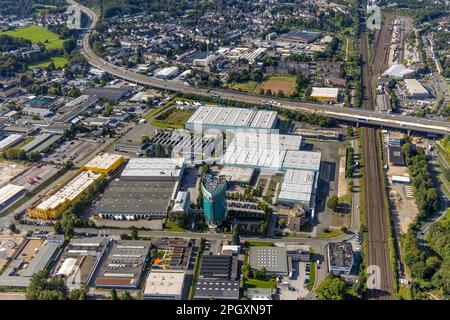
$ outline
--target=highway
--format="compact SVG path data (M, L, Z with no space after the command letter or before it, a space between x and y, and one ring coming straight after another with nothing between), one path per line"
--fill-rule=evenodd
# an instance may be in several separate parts
M382 177L381 165L378 153L379 142L377 138L377 131L373 128L365 127L362 131L363 138L364 160L365 198L366 204L365 209L366 222L368 230L366 239L367 243L368 267L375 267L377 271L375 285L370 287L371 282L369 280L367 294L369 299L390 300L395 299L393 273L390 262L389 242L389 232L387 222L387 217L384 197L386 192L381 181ZM382 23L382 29L377 34L380 40L375 42L378 45L374 47L376 59L373 64L369 62L369 56L366 38L365 15L365 1L362 0L361 17L362 17L360 37L361 56L363 65L362 70L363 92L363 108L366 110L372 110L375 102L374 85L373 81L378 74L373 72L381 72L386 65L386 60L382 57L389 53L385 49L385 41L388 31L388 25Z
M357 108L345 108L333 105L313 103L307 103L289 99L270 97L265 97L252 94L247 94L233 90L217 89L209 89L186 85L171 81L154 78L123 68L114 65L104 60L95 53L90 46L89 42L89 38L98 20L98 18L94 11L84 6L80 5L81 10L90 17L91 24L83 36L82 43L81 53L92 66L103 70L117 77L127 81L153 87L158 89L209 96L216 95L223 99L244 102L254 104L261 104L263 100L271 100L281 109L295 110L309 112L340 120L355 122L391 128L395 128L440 134L445 134L450 133L450 126L449 121L419 118L376 112L372 108L368 110L364 110ZM77 4L74 0L66 0L71 4Z

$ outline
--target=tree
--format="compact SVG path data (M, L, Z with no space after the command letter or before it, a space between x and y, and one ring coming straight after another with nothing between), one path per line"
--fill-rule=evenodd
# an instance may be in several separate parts
M136 227L134 226L132 226L131 229L131 238L134 240L138 240L139 238L138 231Z
M234 224L232 228L232 241L233 245L238 245L240 243L239 236L239 231L236 224Z
M322 281L317 288L316 292L318 300L345 300L348 296L348 289L346 285L341 278L331 276Z
M26 300L63 300L67 299L68 295L68 290L66 285L63 279L51 278L49 280L49 274L47 270L42 270L37 272L31 277L30 282L26 290Z
M54 230L56 234L63 234L64 232L61 222L57 221L54 225Z
M16 230L16 225L13 223L12 222L9 226L9 230L13 233L15 233L17 229Z
M327 202L327 207L331 209L335 212L339 211L338 210L339 205L338 201L338 197L335 195L334 195L330 197Z
M118 297L116 289L112 289L111 292L111 300L118 300Z
M73 169L74 164L73 162L69 160L70 161L66 161L64 165L65 169L70 170L72 167Z
M287 228L286 227L286 220L283 218L281 218L278 222L279 225L281 229Z
M143 135L141 137L141 143L144 144L148 143L150 140L149 136Z

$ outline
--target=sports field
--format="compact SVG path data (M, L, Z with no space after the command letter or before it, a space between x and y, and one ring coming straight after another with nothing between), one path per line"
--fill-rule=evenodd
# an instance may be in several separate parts
M33 44L42 43L46 48L51 49L59 49L63 47L64 40L59 37L56 33L50 31L46 28L34 25L31 25L26 27L13 30L5 31L0 33L14 37L23 38L32 41Z
M271 76L269 79L261 83L257 90L258 91L262 90L263 88L266 92L269 88L274 96L275 95L281 90L285 94L283 95L288 96L292 95L295 89L296 85L296 77L290 76Z

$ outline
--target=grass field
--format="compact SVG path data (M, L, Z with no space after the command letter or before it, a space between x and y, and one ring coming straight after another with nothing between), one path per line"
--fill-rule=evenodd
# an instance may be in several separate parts
M262 89L266 90L269 89L272 91L272 94L276 94L281 90L285 94L283 95L288 96L292 95L296 87L296 77L290 76L271 76L269 79L261 83L257 90L258 91Z
M156 127L163 128L171 128L178 129L183 128L185 123L190 117L194 112L193 110L179 110L175 108L173 108L172 112L169 114L165 120L159 120L155 119L150 122L150 124Z
M255 247L262 246L273 246L273 244L272 242L262 241L246 241L245 244L246 247L251 247L251 246Z
M172 221L167 220L165 224L165 231L176 232L184 232L185 230L172 222Z
M63 56L57 56L46 60L40 61L37 62L29 65L28 68L30 70L36 69L43 68L47 67L51 62L53 62L56 68L59 69L65 67L68 63L68 59Z
M43 43L46 48L51 49L59 49L63 48L64 40L59 37L56 33L50 31L46 28L34 25L30 25L30 26L13 30L10 30L2 32L0 34L5 34L14 37L23 38L32 41L32 44Z
M248 288L267 288L274 289L276 286L276 280L272 278L271 278L267 280L249 279L247 278L246 277L244 286Z
M232 88L237 90L241 90L247 92L254 92L258 84L256 81L247 81L249 82L240 83L236 83L236 82L231 85Z

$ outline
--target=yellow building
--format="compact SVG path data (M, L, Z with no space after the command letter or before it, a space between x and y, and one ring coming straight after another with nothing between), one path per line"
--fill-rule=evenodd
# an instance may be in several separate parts
M58 219L66 209L75 201L79 199L90 186L94 185L97 180L103 175L89 171L83 171L72 179L66 184L60 188L57 192L43 200L39 204L28 209L28 214L31 218L50 219Z
M87 170L104 175L108 175L109 174L120 166L124 161L124 156L120 155L108 153L104 153L97 156L87 163L84 167Z
M330 88L318 87L314 87L312 88L311 97L312 97L319 101L324 102L337 102L338 98L338 88Z

